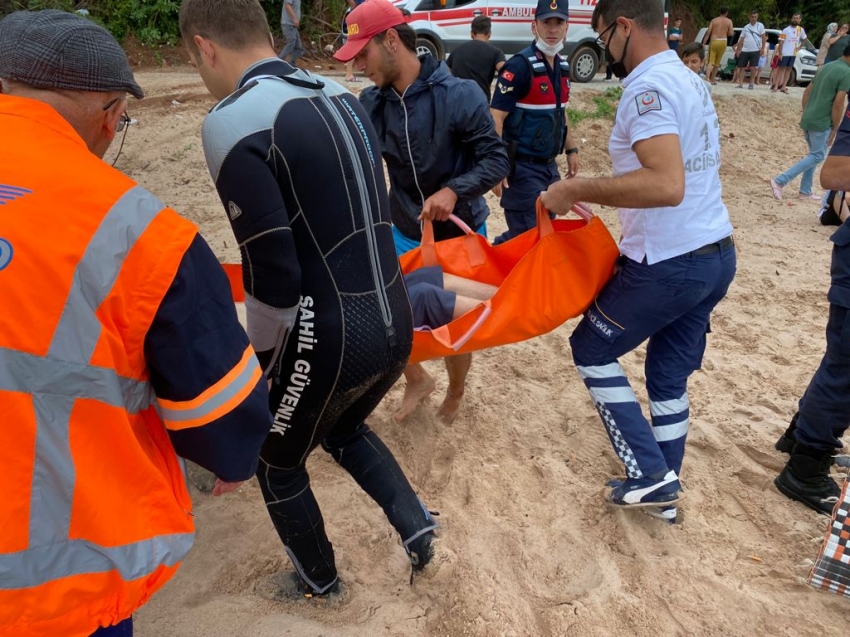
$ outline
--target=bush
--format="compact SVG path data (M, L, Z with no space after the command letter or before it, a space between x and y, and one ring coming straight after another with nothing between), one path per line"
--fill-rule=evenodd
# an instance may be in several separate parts
M84 10L88 12L88 17L103 25L121 42L131 34L146 46L175 45L180 41L179 24L180 0L0 0L0 16L19 10L59 9L67 11ZM340 20L347 5L346 0L302 0L302 21L304 25L303 38L307 44L312 40L325 45L335 40L339 30ZM273 33L280 35L280 20L283 0L261 0Z

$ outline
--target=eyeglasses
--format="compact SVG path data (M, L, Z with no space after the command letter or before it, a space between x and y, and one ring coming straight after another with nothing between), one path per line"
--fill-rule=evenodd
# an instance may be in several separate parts
M127 131L132 122L126 110L120 115L120 116L116 126L116 132L123 132L123 134L118 151L111 165L115 166L116 162L122 151L124 143L126 139ZM125 97L121 96L114 99L109 102L103 107L103 111L107 111Z
M606 51L608 50L608 43L613 36L618 22L613 22L605 29L599 35L596 41L597 46L601 48ZM610 30L611 32L606 42L604 37Z

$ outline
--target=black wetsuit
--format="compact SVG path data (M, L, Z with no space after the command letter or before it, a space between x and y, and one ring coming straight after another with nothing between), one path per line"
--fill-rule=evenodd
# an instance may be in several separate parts
M242 253L249 336L273 385L270 394L274 424L261 454L258 476L270 515L302 579L320 594L337 582L333 554L304 466L307 456L320 443L384 509L414 563L426 558L434 524L391 454L364 422L401 374L413 344L411 313L394 248L378 139L357 98L335 83L311 75L273 58L250 66L240 80L238 90L213 109L204 124L203 139L207 161Z

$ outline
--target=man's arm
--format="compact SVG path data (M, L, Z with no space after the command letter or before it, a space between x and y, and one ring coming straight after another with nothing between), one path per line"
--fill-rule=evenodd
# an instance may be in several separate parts
M710 22L702 41L702 45L706 45L710 39L715 22L713 18Z
M291 1L287 1L284 5L285 9L292 20L293 24L296 28L300 27L300 22L296 15L292 6Z
M447 184L458 196L459 200L469 200L484 194L509 173L509 162L504 143L496 131L486 100L474 83L464 83L464 95L459 97L459 104L463 104L467 108L459 108L454 112L456 119L453 127L460 135L461 143L464 148L472 147L475 160L473 168L465 174L457 176Z
M271 426L267 385L248 339L237 318L228 281L216 258L204 240L198 234L184 255L174 279L159 308L145 338L144 349L152 386L157 397L164 424L177 454L196 463L214 473L220 480L232 483L249 479L256 470L259 451ZM222 493L220 484L214 493Z
M301 270L290 225L290 218L271 167L267 162L270 132L262 131L249 135L227 148L216 148L217 136L222 140L233 127L240 128L229 118L239 116L238 112L229 113L226 109L212 113L205 123L203 133L204 149L220 198L227 212L242 258L249 337L266 375L272 380L277 372L276 367L296 318L301 295Z
M828 142L828 146L832 145L836 137L837 132L845 116L845 106L847 103L847 90L840 90L837 92L833 103L831 119L832 123L832 130Z
M641 164L641 169L615 177L590 179L577 177L556 182L541 196L542 202L549 211L561 215L566 215L577 201L616 207L643 208L672 207L679 205L684 197L685 185L685 174L679 136L674 134L663 134L634 143L633 149Z
M821 170L821 184L823 188L833 190L850 191L850 110L849 108L839 129L829 155Z
M732 20L728 20L727 25L727 33L726 37L729 38L734 36L734 28Z
M802 107L804 111L806 110L811 93L814 82L810 82L805 89L801 99L802 101Z

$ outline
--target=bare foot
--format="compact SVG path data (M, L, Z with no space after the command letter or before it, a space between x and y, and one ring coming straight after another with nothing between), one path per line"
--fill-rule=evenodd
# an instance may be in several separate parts
M393 417L396 423L400 423L406 419L417 407L421 402L435 390L436 385L434 379L430 376L426 374L420 380L413 382L408 379L400 407L395 413Z
M448 391L444 400L437 413L438 416L444 424L451 424L456 418L462 405L464 393L465 392L455 393Z

